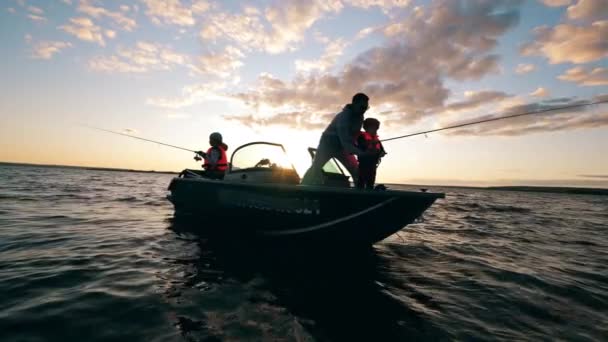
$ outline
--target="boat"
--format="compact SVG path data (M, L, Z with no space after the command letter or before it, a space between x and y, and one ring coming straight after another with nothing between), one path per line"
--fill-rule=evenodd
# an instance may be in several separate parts
M194 218L201 229L250 234L260 238L288 242L322 244L343 243L353 246L370 246L390 236L416 220L438 199L445 197L443 193L395 190L384 187L376 190L363 190L352 187L349 176L334 158L323 167L323 185L303 185L295 168L290 162L284 146L277 143L260 141L248 143L239 147L232 153L224 180L206 178L201 170L185 169L170 182L168 199L174 206L175 218ZM308 148L312 160L316 149Z

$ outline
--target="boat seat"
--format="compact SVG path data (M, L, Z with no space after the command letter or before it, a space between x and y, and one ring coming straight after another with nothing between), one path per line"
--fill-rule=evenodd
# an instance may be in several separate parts
M257 184L261 183L288 184L300 184L300 177L295 170L277 167L276 168L258 167L241 169L227 173L224 179L227 181L249 183Z

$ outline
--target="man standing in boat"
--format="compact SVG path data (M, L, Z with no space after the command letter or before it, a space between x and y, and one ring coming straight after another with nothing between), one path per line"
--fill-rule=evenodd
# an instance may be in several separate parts
M346 105L341 112L337 114L322 134L311 166L306 172L302 178L301 184L311 185L322 184L322 168L331 158L335 158L343 164L352 176L356 185L358 178L358 163L355 155L366 155L370 152L364 152L355 146L355 137L361 129L364 118L364 114L369 107L369 97L362 93L358 93L353 96L351 103Z

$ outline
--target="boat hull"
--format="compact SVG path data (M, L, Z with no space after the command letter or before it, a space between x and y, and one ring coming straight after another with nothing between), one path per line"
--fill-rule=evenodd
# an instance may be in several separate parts
M361 191L363 190L312 186L280 184L244 184L198 178L174 178L169 187L171 194L167 197L174 204L176 217L200 220L199 229L229 231L238 230L240 234L247 233L263 238L301 243L325 243L346 242L350 245L369 246L393 234L414 221L438 199L444 194L387 190L388 191Z

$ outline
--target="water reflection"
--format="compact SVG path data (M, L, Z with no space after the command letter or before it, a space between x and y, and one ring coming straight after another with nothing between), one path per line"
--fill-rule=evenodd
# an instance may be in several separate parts
M443 331L428 321L419 313L409 308L387 291L387 287L400 286L399 281L391 278L388 272L390 260L382 255L382 250L372 249L357 253L346 253L338 247L332 251L304 250L290 250L253 240L245 241L228 236L212 235L198 231L196 223L179 220L171 220L169 228L179 237L186 237L198 245L200 255L197 259L176 261L188 263L191 267L185 274L184 286L206 289L225 286L232 280L251 285L248 301L259 307L269 306L284 308L299 322L310 337L316 340L345 341L362 340L377 340L388 341L410 339L424 339L435 340L448 338Z

